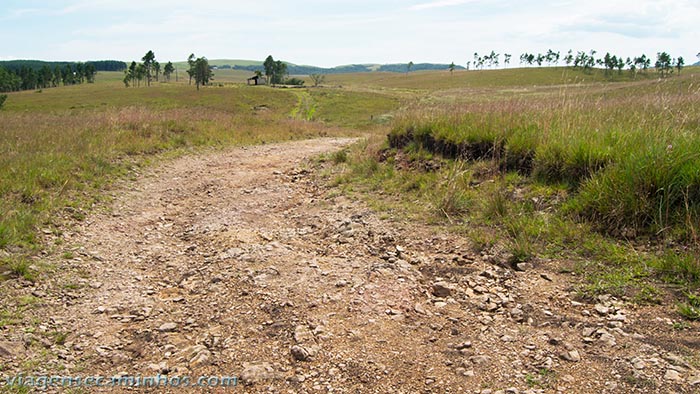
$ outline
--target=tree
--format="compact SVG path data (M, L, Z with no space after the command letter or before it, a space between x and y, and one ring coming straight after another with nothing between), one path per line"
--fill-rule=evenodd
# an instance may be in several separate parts
M273 78L273 84L280 84L284 83L284 79L288 74L287 65L278 59L276 62L275 60L275 72Z
M275 73L275 62L272 56L270 55L269 55L264 62L263 65L265 72L266 77L269 83L273 83L272 79Z
M571 48L567 53L568 54L564 57L564 61L567 67L572 63L574 58L572 52Z
M625 66L625 60L622 59L622 57L618 57L620 58L617 58L617 64L618 74L622 74L622 71Z
M407 73L409 73L414 64L412 61L409 61L408 65L407 63Z
M675 67L677 70L678 74L680 74L681 70L683 67L685 63L684 58L681 56L679 56L675 63Z
M173 64L169 61L165 66L163 72L163 74L166 80L167 81L168 81L169 83L171 74L175 71Z
M76 65L75 75L75 79L78 84L82 84L84 82L85 76L84 64L80 62L79 61Z
M141 60L143 61L143 64L147 86L150 86L154 69L155 59L155 55L153 51L149 50L144 56Z
M195 80L197 90L199 90L200 86L206 86L213 78L213 74L209 65L208 61L205 57L201 57L194 60L193 65L192 72L192 76Z
M513 55L505 53L507 54L504 54L504 65L507 67L509 64L512 56Z
M187 60L189 66L187 72L189 79L188 85L189 84L191 84L193 76L193 72L195 64L195 56L192 52L192 54L190 54Z
M147 70L146 66L142 63L138 63L136 67L135 72L135 77L137 82L137 86L141 87L140 86L141 82L146 78L147 78Z
M42 88L47 88L51 86L52 81L53 77L53 73L48 65L44 65L39 71L38 78L38 87L44 89Z
M451 62L450 66L449 64L449 70L452 76L454 70L456 66L454 62Z
M54 87L58 87L61 82L62 78L62 74L61 71L60 66L56 65L54 68L53 72L52 81L52 86Z
M156 82L158 82L161 71L161 66L159 62L155 61L154 60L153 67L155 74L155 78Z
M0 92L9 92L16 91L21 89L22 82L19 76L12 72L5 69L5 68L0 66Z
M74 73L72 68L70 64L66 64L63 72L62 73L62 78L64 86L70 85L74 84Z
M280 84L284 83L285 77L288 73L287 68L287 64L279 60L275 61L271 55L266 58L266 59L263 65L268 82L273 85L276 84Z
M83 68L84 75L86 80L87 80L87 83L95 83L96 69L93 63L86 63Z
M309 76L311 79L314 85L312 86L317 86L325 82L325 75L321 74L310 74ZM256 74L260 72L261 71L257 71Z
M662 77L668 76L672 72L673 68L672 59L669 54L665 52L660 52L662 53L657 53L657 60L655 63L655 67Z

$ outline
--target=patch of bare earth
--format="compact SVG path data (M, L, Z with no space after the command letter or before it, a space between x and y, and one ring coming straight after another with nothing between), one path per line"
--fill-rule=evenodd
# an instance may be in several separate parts
M0 347L4 375L24 374L134 376L238 376L237 387L207 389L216 392L462 393L564 392L569 393L698 392L700 377L693 362L698 360L696 323L673 328L661 307L639 308L605 296L595 304L576 303L570 275L559 274L556 262L540 263L521 273L500 266L498 256L471 253L469 241L436 228L395 220L383 220L361 203L336 196L314 180L305 159L346 146L353 140L323 139L238 149L206 155L183 157L160 166L121 190L108 213L96 213L63 235L67 247L80 246L74 258L48 257L58 268L54 276L35 283L12 279L1 284L6 302L29 296L38 301L17 322L2 327ZM183 388L161 387L160 391L180 392Z

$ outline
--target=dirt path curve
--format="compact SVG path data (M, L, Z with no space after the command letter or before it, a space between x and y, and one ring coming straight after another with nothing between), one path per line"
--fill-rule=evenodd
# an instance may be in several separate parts
M609 392L692 391L696 372L684 359L652 341L636 322L640 315L611 298L602 297L596 305L575 302L566 278L543 267L520 273L493 263L499 256L471 253L467 240L430 228L381 218L359 202L350 201L314 183L305 160L349 145L351 139L322 139L229 150L212 154L179 158L158 167L120 191L109 213L93 214L67 239L69 245L82 245L73 260L57 260L58 269L54 283L19 287L44 302L32 312L41 323L30 333L4 332L6 349L23 340L24 347L4 371L18 370L23 359L42 360L33 371L64 375L147 376L238 376L236 388L208 388L208 392L340 392L344 393L491 392ZM58 340L50 341L50 333L68 333ZM165 391L182 392L182 388L160 388Z

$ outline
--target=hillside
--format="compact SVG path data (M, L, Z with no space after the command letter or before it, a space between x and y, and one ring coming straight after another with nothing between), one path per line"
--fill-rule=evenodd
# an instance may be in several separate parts
M327 68L309 65L298 65L290 62L286 62L289 74L293 75L326 74L365 73L378 71L383 72L394 72L405 73L407 70L407 64L403 63L385 64L357 64L343 65ZM263 61L246 60L236 59L210 59L209 64L220 69L232 69L250 71L263 70ZM422 63L416 63L411 67L411 71L425 71L448 70L449 64ZM176 67L183 68L187 67L187 62L177 62L173 63ZM455 66L455 70L464 70L465 68L461 66Z

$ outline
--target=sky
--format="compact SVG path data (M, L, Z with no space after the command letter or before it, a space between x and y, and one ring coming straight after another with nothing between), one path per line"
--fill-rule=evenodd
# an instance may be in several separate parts
M190 53L212 59L239 59L262 60L269 55L292 63L328 67L347 64L424 62L465 64L473 59L473 53L511 53L515 59L522 53L544 53L550 48L563 54L569 50L595 50L629 58L643 54L655 58L657 52L666 51L674 57L683 56L687 63L694 63L700 48L700 0L576 0L572 1L492 0L300 0L296 1L180 0L0 0L0 60L24 59L80 61L97 60L139 60L149 50L153 50L159 62L184 61Z

